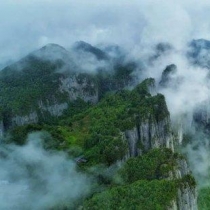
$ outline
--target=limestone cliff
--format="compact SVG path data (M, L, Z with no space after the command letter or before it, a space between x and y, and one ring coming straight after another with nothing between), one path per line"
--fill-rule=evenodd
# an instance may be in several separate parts
M107 92L120 90L132 83L133 76L131 75L136 66L132 63L120 63L106 56L106 53L99 49L94 48L87 44L82 43L82 44L79 48L79 52L91 54L101 62L102 56L107 63L107 66L111 67L112 71L104 67L97 67L94 71L90 69L85 71L82 67L86 61L76 60L72 54L76 53L75 50L71 52L56 44L50 44L30 54L18 61L4 68L0 73L0 114L5 115L9 114L6 118L7 124L6 128L16 125L21 125L38 122L40 119L40 115L47 118L45 114L53 116L61 116L64 110L68 109L70 103L78 99L81 99L86 102L97 103L102 96ZM87 59L86 55L83 59Z
M164 147L169 148L173 151L174 151L174 138L171 132L170 124L170 120L169 117L167 117L161 121L159 122L154 119L155 118L149 117L151 118L140 121L142 120L137 121L136 125L133 129L125 131L125 137L127 138L129 146L130 156L133 157L142 154L142 153L151 149Z
M145 153L152 149L157 148L169 148L174 152L175 145L179 144L178 139L173 136L172 133L171 124L169 116L167 116L160 121L156 121L155 117L151 116L147 119L140 119L139 117L134 128L124 132L124 137L127 139L129 147L129 156L134 157ZM185 159L180 157L176 159L176 163L172 170L169 172L168 179L173 180L183 180L177 189L177 198L171 201L171 205L167 210L197 210L197 193L195 184L191 182L191 173L187 163Z
M197 190L195 186L195 183L192 183L191 178L191 173L188 165L185 159L183 159L179 158L177 161L177 165L174 169L174 170L170 172L170 179L178 179L176 180L186 179L181 183L183 184L179 185L178 191L176 199L171 202L171 207L168 208L168 210L196 210L198 209L197 204Z
M17 115L13 117L12 118L12 122L11 126L21 126L26 124L30 124L37 123L38 121L38 116L36 112L32 112L27 115L23 116Z
M98 89L97 85L94 81L93 79L86 77L82 77L81 73L79 76L79 74L71 77L61 78L60 79L61 83L59 88L61 92L61 93L66 92L68 93L69 99L70 100L75 100L78 98L80 98L87 102L89 101L90 102L94 103L98 102Z

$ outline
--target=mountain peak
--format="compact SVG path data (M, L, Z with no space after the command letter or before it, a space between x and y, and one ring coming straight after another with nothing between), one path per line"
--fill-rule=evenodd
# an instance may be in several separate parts
M102 50L98 48L93 46L90 44L83 41L77 41L79 42L75 42L73 46L73 50L76 51L82 52L89 53L93 54L98 60L107 60L109 56Z
M35 57L33 56L46 60L64 60L66 61L70 59L70 55L69 51L68 51L63 47L57 44L51 43L50 43L35 51L28 55Z
M40 50L67 50L65 48L57 44L53 43L50 43L46 45L41 48Z
M78 41L76 42L75 42L73 47L79 49L87 49L94 48L92 45L86 42L82 41Z

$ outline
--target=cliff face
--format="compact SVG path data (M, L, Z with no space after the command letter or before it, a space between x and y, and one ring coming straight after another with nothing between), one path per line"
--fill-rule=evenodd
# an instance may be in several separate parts
M12 117L12 125L10 126L21 126L23 125L37 123L38 121L38 116L36 112L31 112L33 113L29 113L29 114L24 116L20 116L16 115L17 116Z
M68 104L66 103L56 104L52 104L44 105L42 101L39 101L37 105L37 107L36 111L33 111L29 113L26 115L16 115L11 118L11 127L27 125L27 124L31 124L38 123L40 119L40 117L44 119L50 116L58 117L62 115L64 110L65 110L68 108Z
M185 159L183 159L179 158L177 161L177 165L174 169L174 170L170 172L170 178L171 180L175 179L180 180L184 178L185 180L179 187L176 199L171 202L171 208L170 206L168 210L196 210L198 209L197 204L197 191L195 185L190 181L191 177L191 173L188 165Z
M4 68L0 73L0 106L1 114L9 113L9 119L7 119L7 127L32 123L36 123L42 118L47 118L48 114L57 117L62 115L64 110L69 109L69 103L81 98L84 102L97 103L104 94L109 91L114 91L122 89L130 84L133 78L131 75L135 67L134 63L124 64L118 63L118 59L109 56L101 50L84 43L80 43L73 51L69 51L58 45L50 44L32 53L15 63ZM93 69L88 69L86 72L83 68L84 64L89 62L88 57L90 54L95 57L95 61L101 62L102 59L107 65L103 66L97 66ZM74 54L83 54L83 60L75 59ZM109 66L112 70L106 68L105 66Z
M176 201L175 202L175 208L172 209L174 210L176 209L181 210L197 210L197 191L196 193L195 188L193 188L189 185L187 185L178 189L178 196Z
M60 87L59 88L61 92L67 92L69 97L69 100L75 100L78 98L80 98L87 102L97 103L98 101L98 88L96 83L90 78L85 77L81 78L79 78L83 75L77 75L72 77L62 78L60 79L61 83Z
M134 128L130 130L125 131L124 135L128 142L129 148L129 156L134 157L142 154L152 149L159 148L170 148L174 153L174 145L180 143L175 141L175 137L172 135L170 122L170 118L168 117L160 121L156 121L153 117L149 117L149 119L143 120L139 120ZM187 178L177 189L177 198L171 201L171 205L167 210L197 210L197 194L196 187ZM176 166L169 172L169 180L180 180L184 179L190 175L191 177L191 173L187 164L186 159L178 158L176 162Z
M127 139L129 144L130 156L133 157L142 154L143 151L147 151L151 149L164 147L169 148L173 151L174 151L174 139L171 133L170 128L170 122L168 118L165 119L159 122L151 120L152 119L147 119L142 122L138 122L136 126L131 130L129 130L125 131L125 135Z
M47 112L51 115L54 116L56 116L57 117L62 115L64 110L66 110L68 108L68 104L66 103L56 104L52 104L44 105L42 101L40 101L39 104L39 109L41 110L43 117L46 111Z

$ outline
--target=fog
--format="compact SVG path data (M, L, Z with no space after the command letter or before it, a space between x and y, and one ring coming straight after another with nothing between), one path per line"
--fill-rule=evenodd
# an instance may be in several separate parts
M135 0L131 1L123 0L110 1L92 0L59 0L9 0L1 2L0 8L0 68L11 62L19 59L29 53L49 43L56 43L68 49L77 41L81 40L96 46L100 46L112 44L122 46L129 54L128 59L133 59L144 65L144 72L135 74L140 81L147 77L155 77L159 91L165 95L173 124L179 134L190 130L194 132L193 113L204 103L209 105L210 92L208 79L209 69L202 66L196 66L187 59L186 55L189 43L194 39L210 39L210 12L210 2L206 0L202 1L196 0ZM0 197L2 205L12 205L16 202L20 207L22 201L26 200L25 195L29 202L23 205L31 205L30 209L43 208L51 202L65 201L67 197L74 200L78 194L85 192L83 188L86 184L86 178L76 172L74 163L66 159L65 154L49 154L40 147L29 142L25 147L8 146L12 152L6 152L8 157L0 163L2 167L0 178L2 180L0 185L5 188L4 194L1 192ZM209 153L205 145L209 142L209 137L195 134L196 150L194 150L194 143L187 145L186 150L193 171L197 179L208 177L209 165L208 161ZM25 166L28 160L41 166L35 170L39 181L45 182L46 190L30 188L32 183ZM166 66L174 63L177 67L177 71L173 76L174 81L179 81L177 85L172 84L166 87L160 87L158 84L161 79L161 75ZM152 64L148 62L148 58L154 53L154 46L161 42L168 43L173 46L173 50L157 58ZM82 62L82 67L86 70L102 67L110 68L102 61L98 61L90 55L87 63L83 61L86 55L80 54L76 59ZM205 49L200 55L200 60L203 64L208 61L209 53ZM11 202L4 200L13 188L14 195ZM15 194L19 194L23 191L23 197L18 198ZM10 176L20 177L14 181ZM65 177L71 173L73 178ZM181 135L179 141L183 141ZM67 170L66 174L61 171ZM33 202L38 199L39 203ZM197 167L201 161L202 165ZM62 165L63 169L59 170Z
M0 197L0 209L9 209L20 210L29 209L33 210L40 209L48 209L53 208L57 209L66 207L73 208L76 202L88 194L90 190L90 178L80 172L77 171L76 163L68 158L63 152L52 152L44 150L42 146L42 141L40 133L34 133L29 135L28 142L25 146L5 145L1 145L0 152Z

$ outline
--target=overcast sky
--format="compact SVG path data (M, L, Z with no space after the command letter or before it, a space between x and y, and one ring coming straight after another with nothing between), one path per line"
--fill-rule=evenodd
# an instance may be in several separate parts
M123 45L125 47L131 49L137 46L143 46L160 41L165 41L173 43L178 47L182 46L187 41L192 38L205 38L210 39L210 1L204 0L200 1L196 0L116 0L23 0L2 0L0 4L0 63L10 59L16 59L48 43L57 43L65 47L69 47L74 41L83 40L92 44L105 43L111 43Z

